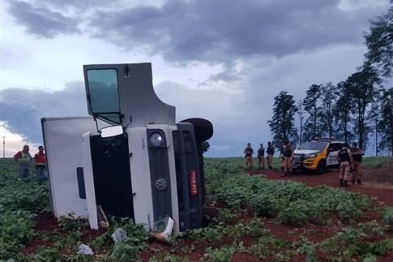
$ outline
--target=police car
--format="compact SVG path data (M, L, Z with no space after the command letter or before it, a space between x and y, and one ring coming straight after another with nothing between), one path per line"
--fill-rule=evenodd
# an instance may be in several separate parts
M294 155L293 159L292 168L294 172L301 170L305 171L306 170L312 171L320 174L324 173L327 168L336 167L339 165L337 157L338 152L344 147L350 147L346 142L337 140L334 138L316 138L311 141L305 143L294 150Z

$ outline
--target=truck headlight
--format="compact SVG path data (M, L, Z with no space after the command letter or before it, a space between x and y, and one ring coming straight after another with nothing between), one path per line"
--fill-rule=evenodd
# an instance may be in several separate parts
M154 146L161 146L163 142L163 140L162 136L158 133L154 133L152 134L151 134L149 139L150 139L151 144Z

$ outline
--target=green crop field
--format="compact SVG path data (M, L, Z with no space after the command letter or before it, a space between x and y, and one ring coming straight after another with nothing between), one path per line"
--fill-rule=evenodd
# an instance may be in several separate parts
M16 165L12 159L0 159L0 261L161 261L245 261L324 261L389 261L384 259L393 258L393 208L378 204L369 197L340 189L325 186L311 187L292 181L271 180L258 176L249 176L243 170L244 158L207 158L205 162L207 197L207 205L219 209L218 215L209 218L209 225L203 228L191 230L181 235L175 235L166 243L160 243L150 238L141 225L135 225L127 218L109 218L110 224L108 229L94 232L88 229L87 220L62 217L52 229L37 229L37 219L51 210L48 184L39 182L33 178L28 181L18 181ZM123 242L114 242L110 236L119 227L127 232L127 239ZM77 254L78 246L83 243L87 245L94 251L94 255ZM367 166L376 166L386 160L382 158L371 158L364 161Z

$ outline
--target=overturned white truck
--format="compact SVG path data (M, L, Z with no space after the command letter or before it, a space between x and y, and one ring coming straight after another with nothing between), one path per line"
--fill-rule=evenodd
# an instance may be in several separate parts
M163 103L155 94L152 83L151 63L139 63L137 64L115 64L83 65L88 112L93 117L45 117L41 119L45 149L47 154L52 211L56 218L72 214L76 217L88 218L91 229L99 229L100 210L107 215L132 218L135 222L144 224L147 231L153 231L161 229L178 232L202 226L203 214L202 209L205 196L202 143L213 136L213 127L210 121L200 118L191 118L175 123L175 107Z

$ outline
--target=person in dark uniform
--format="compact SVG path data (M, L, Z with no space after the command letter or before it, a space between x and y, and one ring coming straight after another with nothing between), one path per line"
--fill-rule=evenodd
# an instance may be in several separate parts
M244 148L244 152L246 160L246 167L250 169L254 168L253 167L252 155L254 154L253 148L252 148L250 143L247 143L247 145L245 149Z
M264 144L260 144L260 148L259 148L257 153L258 161L258 166L260 170L265 169L265 162L264 158L265 154L265 149L263 145Z
M353 161L353 168L352 176L351 181L352 179L352 184L355 184L355 181L357 181L358 185L361 185L362 175L362 165L361 165L364 152L359 148L358 147L357 143L353 142L352 147L350 149Z
M274 153L275 153L275 149L272 143L269 140L266 152L267 154L267 164L269 169L272 169L272 165Z
M351 153L349 148L345 147L343 147L338 153L337 157L340 166L339 173L340 186L344 186L345 187L349 186L348 182L350 178L350 169L353 168L353 162Z
M283 160L283 168L284 174L281 176L284 177L290 175L291 164L292 154L293 152L291 146L288 141L285 141L282 148L281 153Z

